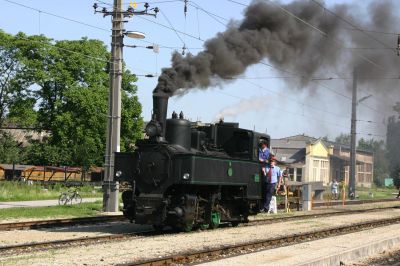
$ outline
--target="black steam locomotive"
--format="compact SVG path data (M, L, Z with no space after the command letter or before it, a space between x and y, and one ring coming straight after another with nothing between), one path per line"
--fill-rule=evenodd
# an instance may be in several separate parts
M219 123L194 127L191 122L185 120L182 113L178 116L174 111L171 119L166 119L168 100L168 95L156 92L153 96L153 112L152 119L147 125L145 131L148 139L138 140L136 144L137 148L134 153L117 153L115 157L115 179L121 182L128 182L130 189L123 192L122 197L124 206L122 211L126 217L138 224L151 224L157 229L161 229L165 226L171 226L177 230L190 231L193 227L210 228L216 228L222 222L229 222L234 226L242 222L247 222L249 215L257 213L260 208L262 199L262 181L260 175L260 166L258 160L258 145L260 141L270 142L269 136L249 130L239 128L237 123Z

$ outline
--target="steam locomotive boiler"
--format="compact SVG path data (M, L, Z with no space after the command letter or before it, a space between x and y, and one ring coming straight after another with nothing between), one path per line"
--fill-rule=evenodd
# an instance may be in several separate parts
M262 197L262 181L260 177L260 166L258 160L258 147L260 140L269 143L270 139L268 135L259 133L249 130L239 128L237 123L219 123L199 126L195 126L183 117L182 112L179 116L174 112L171 119L167 119L168 95L155 92L153 96L153 113L151 121L147 124L145 131L148 138L136 141L137 149L132 153L116 153L114 176L120 182L128 182L130 189L123 192L123 212L126 217L138 224L151 224L157 229L161 229L165 226L170 226L178 230L189 231L194 227L209 228L216 228L222 222L228 222L235 226L242 222L248 222L248 215L257 213L261 205Z

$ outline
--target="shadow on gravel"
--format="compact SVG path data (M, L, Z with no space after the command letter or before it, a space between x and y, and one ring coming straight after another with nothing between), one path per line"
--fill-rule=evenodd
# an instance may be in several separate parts
M69 233L73 232L80 233L88 233L111 234L119 234L140 233L144 232L148 235L156 235L169 234L184 233L182 232L178 232L170 227L165 227L163 231L158 231L154 230L152 226L148 225L142 225L131 223L128 221L119 221L117 222L111 222L102 224L84 225L78 225L66 227L57 227L49 228L33 229L38 231L56 233ZM229 223L225 224L220 224L220 228L227 228L231 227ZM200 229L195 229L191 232L196 232L201 231Z
M116 234L132 233L152 230L152 226L144 225L139 225L131 223L128 221L125 222L123 221L121 222L111 222L102 224L84 225L78 225L66 227L62 227L46 228L36 229L37 231L57 233L72 233L70 232L83 233Z

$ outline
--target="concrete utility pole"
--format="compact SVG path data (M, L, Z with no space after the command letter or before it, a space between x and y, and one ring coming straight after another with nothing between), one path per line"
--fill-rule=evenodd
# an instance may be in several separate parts
M123 7L123 0L114 0L113 10L112 27L111 55L110 70L109 74L110 76L109 104L108 115L105 163L105 177L103 183L103 209L107 212L118 212L118 196L119 184L115 182L113 177L114 169L114 153L120 151L120 135L121 113L121 93L123 52L122 48L123 42L123 14L120 12Z
M110 85L108 107L106 147L105 160L105 173L103 183L103 210L107 212L117 212L119 208L118 198L119 184L114 179L114 164L115 152L120 152L120 137L121 115L121 91L123 68L123 41L124 35L134 38L144 38L144 34L137 32L125 32L124 27L125 17L130 17L134 15L151 15L155 17L159 10L157 7L153 9L155 14L148 13L149 3L144 3L145 10L141 11L135 11L135 7L130 6L126 11L123 11L123 0L114 0L113 11L109 12L105 7L98 11L98 5L94 3L93 7L95 13L101 13L105 16L112 16L112 28L111 55L109 75L110 75Z
M353 71L353 81L352 98L352 102L351 125L351 132L350 155L349 178L349 197L350 199L354 199L355 195L356 173L356 123L357 101L357 72L355 68Z

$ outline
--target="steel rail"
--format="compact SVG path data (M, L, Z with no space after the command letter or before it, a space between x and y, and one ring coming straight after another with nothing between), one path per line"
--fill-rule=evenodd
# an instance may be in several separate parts
M0 223L0 231L19 230L24 230L45 228L60 227L65 227L77 225L95 224L109 222L119 221L123 221L128 220L121 215L114 215L112 216L98 216L94 217L74 218L47 220L28 221L9 223ZM361 200L347 201L345 205L357 205L384 202L389 202L400 201L397 199L380 199L378 200ZM314 202L312 207L320 207L337 206L342 204L342 202ZM303 215L303 217L312 216L316 216L311 214L312 215ZM285 219L291 219L290 217ZM327 213L327 215L331 213Z
M399 199L393 198L389 198L391 199L375 199L355 200L351 200L345 201L345 206L352 205L359 205L375 203L389 202L393 202L397 201L400 202ZM334 206L338 206L343 204L342 201L338 200L337 201L321 202L322 201L313 202L313 207L317 207Z
M14 245L0 246L0 254L3 253L18 252L22 250L28 250L31 252L35 250L61 248L66 246L103 243L103 242L121 240L127 240L131 238L138 238L158 234L160 234L154 230L145 230L129 233L88 237L78 238L59 240L42 242L18 244ZM359 210L353 210L337 211L324 213L312 214L293 216L289 216L277 218L255 220L251 221L247 224L242 224L245 226L252 226L266 224L270 224L288 221L309 219L323 217L342 215L347 215L391 209L395 207L384 207L382 208L374 208ZM173 231L166 231L163 233L173 233ZM116 219L119 216L115 216Z
M31 252L37 250L61 248L63 247L75 245L84 245L101 243L109 241L122 240L132 238L139 238L144 236L148 234L153 234L155 230L145 230L132 233L116 234L91 237L87 237L68 239L61 240L40 242L32 243L27 243L14 245L0 246L0 254L13 252L19 252L25 250L27 250Z
M11 223L0 223L0 231L20 230L37 229L44 228L61 227L65 227L77 225L95 224L128 220L121 215L115 215L111 216L98 216L94 217L74 218L47 220L27 221Z
M398 223L400 222L400 217L393 218L390 218L364 222L356 223L349 225L330 228L303 233L297 233L284 236L271 238L244 243L231 245L215 248L207 248L197 251L180 253L175 255L158 258L143 260L139 260L128 263L120 264L125 266L130 265L150 266L159 265L175 265L173 264L187 265L193 263L205 262L219 259L223 256L230 256L241 255L245 253L250 253L262 250L297 244L330 237L352 233L374 228L386 226Z
M294 220L310 219L315 218L319 218L333 216L338 216L356 214L377 211L382 211L390 209L395 209L398 207L390 206L388 207L381 207L364 209L356 210L336 210L322 213L306 214L291 216L287 216L275 218L265 219L253 220L249 221L249 224L268 224L273 223L284 222Z

